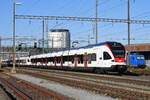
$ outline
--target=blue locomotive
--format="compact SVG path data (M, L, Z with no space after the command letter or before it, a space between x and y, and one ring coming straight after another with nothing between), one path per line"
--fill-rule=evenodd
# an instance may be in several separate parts
M136 68L145 68L146 67L146 63L144 55L138 55L132 54L134 55L130 55L130 62L131 66L132 66Z

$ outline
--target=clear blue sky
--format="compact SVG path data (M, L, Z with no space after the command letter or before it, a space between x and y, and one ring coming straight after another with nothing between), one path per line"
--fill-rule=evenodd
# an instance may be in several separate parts
M13 13L13 2L20 2L23 4L21 5L16 7L16 14L29 15L53 16L63 16L84 17L94 17L95 15L95 1L97 0L1 0L0 3L0 10L1 14L0 19L0 36L3 38L12 37L12 33L13 25L12 23L13 19L12 17ZM64 21L49 21L49 29L54 28L60 28L69 29L71 33L71 40L87 40L89 34L91 36L95 36L95 35L93 31L94 23L90 22L86 22ZM99 42L107 41L111 40L120 42L124 44L127 44L127 40L123 40L128 38L127 37L127 24L121 23L106 23L100 22L98 28L98 34ZM101 18L116 18L122 19L120 18L126 19L127 17L127 0L99 0L98 5L99 3L98 10L98 17ZM24 37L24 36L28 37L41 38L42 36L42 22L39 20L17 20L16 23L16 35L20 37ZM149 7L150 1L148 0L130 0L131 2L131 19L135 19L150 20L150 5ZM131 38L135 38L135 40L132 40L131 43L149 43L150 41L150 25L141 25L137 24L139 25L131 25ZM85 42L80 44L82 45L86 45L87 43ZM92 43L95 43L95 40L91 40ZM6 40L3 44L3 46L6 42Z

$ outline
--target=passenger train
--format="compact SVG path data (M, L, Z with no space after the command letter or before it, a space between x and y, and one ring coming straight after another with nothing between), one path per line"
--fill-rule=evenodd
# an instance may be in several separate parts
M125 47L120 43L116 42L112 42L108 41L108 42L101 43L93 45L86 46L84 47L68 49L68 50L57 51L49 53L35 55L31 55L27 57L24 57L16 58L16 66L22 66L38 68L52 68L56 69L73 70L86 71L90 71L98 73L102 73L110 71L113 72L117 72L121 73L126 71L127 68L125 60L126 58L126 54ZM12 64L12 60L9 60L8 63L11 64Z

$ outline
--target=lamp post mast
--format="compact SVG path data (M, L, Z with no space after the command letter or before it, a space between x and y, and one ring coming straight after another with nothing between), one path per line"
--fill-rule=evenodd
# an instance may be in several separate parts
M15 12L16 8L16 3L14 1L13 6L13 67L11 71L12 73L16 73L15 66L15 62L16 50L15 39L16 41L15 36L16 36L15 29L15 14L16 10Z
M16 17L15 19L16 15L15 17L16 11L16 5L21 5L21 3L18 3L14 2L13 5L13 67L11 71L12 73L16 73L15 66L16 50L16 43L15 45L16 39L16 29L15 31L16 27L15 28L16 21Z

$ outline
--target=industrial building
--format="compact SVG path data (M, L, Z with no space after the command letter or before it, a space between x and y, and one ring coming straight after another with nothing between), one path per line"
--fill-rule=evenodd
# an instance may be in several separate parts
M49 33L48 42L49 40L48 44L49 48L70 48L70 34L69 30L65 29L51 29Z
M150 66L150 43L147 43L143 44L132 44L130 48L131 52L131 54L140 54L145 56L147 66ZM125 48L126 46L126 50L128 50L128 46L126 44Z

